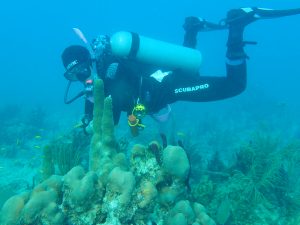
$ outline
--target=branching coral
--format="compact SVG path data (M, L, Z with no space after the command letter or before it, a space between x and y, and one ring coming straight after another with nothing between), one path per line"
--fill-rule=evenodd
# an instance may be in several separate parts
M282 172L283 165L282 162L281 153L278 148L278 139L273 139L267 136L258 135L254 141L247 146L246 146L237 154L239 155L238 159L235 173L233 178L238 182L244 183L245 187L244 192L245 196L248 196L250 202L253 202L254 204L263 203L267 201L271 201L272 197L274 197L269 194L278 187L283 187L285 181ZM239 161L239 158L243 158L243 161Z
M68 134L61 137L53 141L46 147L51 151L53 163L55 164L59 171L57 172L61 175L65 174L72 168L82 163L83 157L87 154L89 143L90 138L78 130L74 130ZM45 155L44 153L44 157L48 157Z
M55 173L55 170L53 161L51 148L49 146L45 146L43 150L42 168L41 172L42 174L42 179L45 180L49 178L49 177Z
M193 194L195 198L207 204L210 213L222 224L220 221L227 224L248 224L265 223L270 224L276 222L280 219L285 225L292 218L299 209L295 190L299 190L298 185L299 177L294 175L298 168L297 157L299 145L295 144L290 144L285 147L281 146L277 137L273 137L257 133L249 143L242 145L240 150L237 154L237 159L235 165L228 167L221 168L218 174L228 174L220 179L215 179L215 173L206 173L207 175L203 177L201 182L193 188ZM295 160L290 160L291 156Z

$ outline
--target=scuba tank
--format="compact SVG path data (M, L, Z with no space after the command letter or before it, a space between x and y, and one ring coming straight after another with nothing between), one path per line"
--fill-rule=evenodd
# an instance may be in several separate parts
M121 58L130 59L138 61L143 63L165 68L170 70L174 70L178 69L184 72L192 73L197 73L201 65L202 60L202 56L200 51L182 46L158 40L142 36L131 32L121 31L112 35L110 42L111 46L112 54Z

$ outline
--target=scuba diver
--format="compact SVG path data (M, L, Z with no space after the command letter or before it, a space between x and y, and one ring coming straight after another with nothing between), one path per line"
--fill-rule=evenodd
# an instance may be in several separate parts
M128 33L132 46L114 46L113 38L106 35L98 36L89 46L74 45L67 47L62 54L62 60L66 71L64 75L69 82L65 96L65 103L69 104L81 96L85 96L85 115L82 122L85 129L92 120L93 110L93 71L103 80L105 96L111 96L113 103L113 115L114 123L118 124L121 112L127 112L129 125L133 136L138 135L140 129L144 127L142 120L145 115L151 115L156 121L163 121L167 119L171 111L169 104L179 101L203 102L220 100L236 96L245 90L247 77L246 62L247 56L244 50L244 45L256 43L244 41L243 36L244 29L248 24L261 19L269 19L300 14L300 8L285 10L277 10L254 7L250 8L242 8L230 10L225 18L218 23L212 23L200 18L192 16L186 18L183 27L185 31L183 46L179 46L188 54L182 57L182 52L178 53L168 45L160 45L170 55L166 55L159 49L154 54L155 58L148 55L156 45L146 46L152 41L144 41L143 37L133 33ZM190 52L186 49L195 51L198 32L220 30L228 30L226 61L226 77L198 75L198 62L202 59L194 52ZM68 91L73 80L83 82L85 89L72 99L68 100ZM191 62L195 64L197 69L192 72L187 72L185 65L178 65L184 61L187 65ZM168 70L170 64L174 63L174 56L177 67L173 65L172 70ZM158 114L161 109L165 109L164 114ZM124 45L126 37L119 43ZM124 58L123 51L128 50Z

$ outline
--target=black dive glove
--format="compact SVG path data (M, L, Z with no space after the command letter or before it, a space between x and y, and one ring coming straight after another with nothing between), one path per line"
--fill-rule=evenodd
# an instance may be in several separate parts
M88 128L92 120L92 118L88 115L86 113L86 116L85 114L81 120L81 127L83 130L83 131L86 135L90 134L90 133L87 128Z

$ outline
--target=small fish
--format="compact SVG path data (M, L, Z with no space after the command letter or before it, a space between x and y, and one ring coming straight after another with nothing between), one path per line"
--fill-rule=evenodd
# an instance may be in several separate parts
M177 132L177 135L180 137L185 137L186 136L184 132Z
M83 124L81 123L77 123L79 124L75 124L73 128L79 128L83 126Z
M16 139L16 145L18 146L20 144L20 140L18 139Z
M35 144L34 148L38 149L42 148L40 146L36 145Z
M0 169L4 169L4 167L0 166Z
M39 135L37 135L33 138L38 139L40 139L43 138Z

